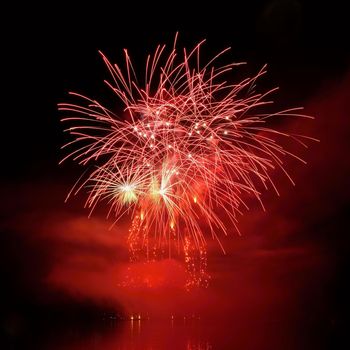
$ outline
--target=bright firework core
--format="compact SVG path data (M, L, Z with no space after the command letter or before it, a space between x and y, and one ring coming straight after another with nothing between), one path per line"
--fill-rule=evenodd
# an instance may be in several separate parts
M137 197L135 193L135 187L137 187L133 184L127 184L120 186L120 188L116 190L117 195L121 195L121 201L125 203L125 204L129 204L137 201ZM120 191L121 193L118 192Z
M104 201L117 222L122 215L130 215L132 223L128 240L133 260L144 250L146 259L163 256L164 252L179 252L184 256L192 280L189 285L206 284L205 270L206 260L206 236L210 235L219 242L219 232L227 234L227 220L236 227L237 216L246 205L244 201L245 196L254 196L261 204L259 188L276 188L269 175L270 170L279 167L288 175L283 166L282 158L287 155L300 159L282 148L275 140L284 135L303 144L304 136L288 134L269 128L266 124L269 119L290 116L308 117L298 113L299 107L270 114L262 113L261 108L272 102L265 99L274 89L262 94L255 92L256 79L265 73L265 67L254 76L237 83L229 83L227 78L230 72L241 64L233 63L222 66L215 66L216 59L228 50L222 51L206 64L200 64L200 43L190 52L184 50L182 55L176 51L175 44L169 55L165 55L165 46L158 46L153 56L148 56L144 76L144 87L140 86L129 55L125 49L125 70L114 64L101 54L113 79L107 84L121 101L123 109L122 117L90 98L71 93L82 100L82 105L63 103L58 108L68 114L63 120L75 124L67 130L75 139L67 145L76 147L68 156L84 165L96 165L83 180L79 180L71 193L75 193L84 187L88 188L87 207L93 210L99 202Z

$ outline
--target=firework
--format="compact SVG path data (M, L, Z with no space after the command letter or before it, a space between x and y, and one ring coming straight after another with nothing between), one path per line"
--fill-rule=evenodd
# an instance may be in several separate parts
M102 201L108 206L108 215L114 217L116 223L123 215L129 215L132 221L128 239L131 247L145 247L148 258L150 249L157 247L162 250L176 246L183 252L185 259L191 260L188 253L196 249L201 266L206 264L205 246L207 233L219 241L220 233L227 234L227 226L223 222L229 222L237 228L237 216L246 205L243 199L254 196L261 204L261 188L276 188L269 174L272 169L281 168L289 178L281 160L287 155L302 160L275 142L283 135L304 144L304 136L286 134L268 126L269 119L285 116L310 117L300 114L300 108L294 108L270 114L262 113L262 108L272 102L267 98L275 89L262 93L255 92L255 81L266 72L264 66L255 76L236 83L229 83L228 76L242 63L233 63L222 66L216 66L217 59L229 50L225 49L203 66L200 62L200 52L203 42L195 46L193 50L178 53L175 43L169 54L165 54L165 45L157 47L154 54L147 57L146 67L141 88L131 60L125 49L125 69L111 62L101 53L112 79L107 84L119 99L121 108L119 112L109 110L97 101L75 93L71 94L82 101L77 104L61 103L58 108L67 115L62 121L71 123L68 132L74 137L73 141L64 146L73 148L64 159L71 158L85 166L89 166L85 176L77 182L68 197L84 188L88 189L86 205L92 211Z

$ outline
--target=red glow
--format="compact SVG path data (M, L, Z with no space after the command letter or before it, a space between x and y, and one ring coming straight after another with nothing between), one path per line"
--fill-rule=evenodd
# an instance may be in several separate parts
M71 190L70 195L78 192L84 187L88 188L87 206L92 212L100 202L105 201L116 222L126 214L130 214L132 222L129 232L129 241L132 259L137 260L144 250L145 261L151 261L156 258L173 257L176 251L183 255L191 277L186 286L207 285L206 262L207 235L218 241L223 251L225 247L220 243L219 232L227 234L230 226L237 228L238 216L248 206L247 197L255 198L262 205L262 191L270 187L278 192L269 172L278 167L286 174L288 179L293 182L285 169L282 159L287 155L298 160L302 159L280 146L280 137L287 137L306 147L304 141L310 138L269 128L268 121L275 118L294 117L312 118L299 113L300 107L267 114L259 109L271 103L267 98L275 89L262 93L255 92L255 81L265 73L265 66L254 76L237 83L229 83L225 80L228 73L240 64L236 63L215 67L214 62L228 50L223 50L207 64L200 66L200 43L190 52L185 51L179 63L175 37L174 47L168 57L164 57L165 46L158 46L153 56L149 56L146 63L145 86L140 87L129 55L125 49L126 73L117 65L111 64L105 56L101 54L113 78L113 83L107 83L119 99L128 115L123 119L94 100L78 94L73 94L84 101L85 106L65 103L59 105L59 109L68 115L63 121L75 124L67 130L75 139L65 146L73 145L75 149L65 158L72 158L84 166L94 162L97 166Z

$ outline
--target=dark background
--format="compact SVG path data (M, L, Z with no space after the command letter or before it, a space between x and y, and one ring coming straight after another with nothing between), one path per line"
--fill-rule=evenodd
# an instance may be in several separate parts
M307 196L287 193L285 200L298 203L289 207L287 216L300 211L300 221L305 224L298 234L299 246L315 244L322 249L322 262L304 276L305 280L317 276L323 282L312 284L305 282L297 298L299 310L308 309L302 317L312 319L316 325L313 330L318 348L338 348L347 325L348 317L347 306L349 291L347 286L349 242L348 234L349 124L349 44L348 13L341 1L321 2L289 0L274 1L235 1L224 3L213 1L206 4L186 2L164 2L159 5L150 3L106 4L99 2L78 6L61 2L44 4L17 4L2 13L8 24L2 24L2 88L1 207L2 213L0 246L2 303L1 330L10 344L18 344L48 320L56 319L52 328L60 328L63 320L69 319L73 323L92 326L94 316L109 308L123 312L123 306L104 298L83 298L74 296L63 289L48 288L45 280L57 258L52 248L51 225L46 223L47 214L55 211L62 212L64 196L82 170L69 163L57 166L63 154L59 147L66 141L56 104L67 100L67 91L78 91L113 106L113 95L102 82L109 76L97 52L101 50L114 62L122 63L122 49L127 48L137 67L143 68L147 53L153 52L158 43L172 44L175 33L179 31L179 46L190 47L202 39L207 39L203 55L203 61L224 48L231 46L231 60L249 62L245 72L253 72L268 62L268 76L261 81L261 89L279 86L277 106L308 106L310 113L316 116L315 126L306 128L314 137L322 139L318 152L315 145L309 158L312 170L304 177L299 175L304 195L308 190L318 196L309 196L305 203L300 202ZM81 202L74 202L63 210L81 215ZM39 227L45 226L48 235L43 239L34 238ZM290 235L282 245L287 247L292 239ZM60 254L64 254L66 247L62 244ZM317 296L312 300L314 291Z
M158 43L166 43L170 46L176 32L180 32L180 45L190 47L202 39L207 39L204 57L208 57L228 46L232 47L232 60L249 62L253 70L265 63L269 65L269 86L281 86L281 93L288 97L291 105L297 101L301 104L321 86L341 78L349 67L349 50L347 12L341 1L323 2L282 0L278 1L235 1L224 3L197 4L190 2L177 2L159 5L149 3L124 5L117 3L79 6L60 2L48 5L40 4L20 5L9 14L9 24L3 28L3 76L8 77L3 108L7 111L3 119L8 151L3 154L6 159L6 176L23 178L30 174L36 176L49 169L55 172L58 158L57 145L63 142L56 104L66 98L66 93L72 90L94 95L102 99L108 90L102 83L108 74L97 52L101 50L113 61L122 62L122 48L127 48L138 66L143 67L148 53L153 51ZM49 165L34 170L36 164L42 165L42 161L48 161Z

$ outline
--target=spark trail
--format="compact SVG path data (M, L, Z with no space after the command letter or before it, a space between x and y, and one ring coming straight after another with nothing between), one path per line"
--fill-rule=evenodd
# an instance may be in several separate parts
M110 73L112 80L106 83L120 101L121 109L118 115L95 100L79 94L70 93L81 102L76 104L62 103L58 107L67 116L61 120L70 125L67 130L74 139L63 147L72 149L63 160L71 158L85 166L91 165L84 176L74 186L68 197L84 188L88 189L86 205L92 211L100 202L104 202L115 222L125 215L129 215L132 221L128 241L131 246L148 252L155 249L182 252L185 261L193 261L196 250L201 266L206 266L206 236L210 235L220 243L220 232L227 235L227 221L237 227L237 217L246 206L244 198L253 196L261 203L261 189L276 188L269 174L272 169L279 168L291 179L283 166L283 159L286 155L303 161L277 143L277 139L288 137L306 146L304 141L310 137L287 134L269 126L269 120L289 116L312 118L300 113L301 108L293 108L273 113L264 113L264 107L272 103L268 98L275 89L262 93L255 92L256 81L266 72L265 66L254 76L235 83L228 82L229 73L243 63L232 63L222 66L216 66L217 59L229 50L225 49L204 65L200 64L200 50L204 41L195 46L190 52L184 49L182 54L177 51L175 38L174 46L167 56L165 46L158 46L153 54L147 57L143 86L140 85L128 52L124 50L126 68L111 63L104 54L100 53ZM195 268L188 266L191 275ZM200 279L197 274L192 280ZM202 267L197 268L204 275Z

